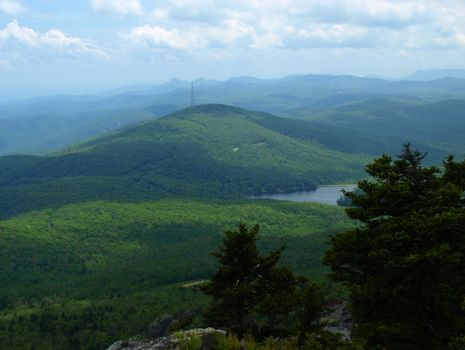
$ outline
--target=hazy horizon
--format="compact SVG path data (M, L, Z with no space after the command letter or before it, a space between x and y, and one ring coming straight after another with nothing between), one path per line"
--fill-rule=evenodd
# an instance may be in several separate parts
M389 78L402 78L418 70L433 69L463 69L465 53L465 5L462 1L335 0L326 1L282 0L225 1L199 0L94 0L64 3L57 0L0 0L0 101L55 94L93 94L121 86L140 84L159 84L173 79L192 80L200 78L222 80L235 76L252 76L262 78L275 78L295 74L345 74L359 76L371 75Z

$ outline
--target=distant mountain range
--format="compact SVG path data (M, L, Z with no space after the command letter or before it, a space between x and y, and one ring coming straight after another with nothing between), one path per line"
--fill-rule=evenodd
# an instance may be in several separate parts
M0 105L0 154L27 153L43 153L76 143L106 132L117 129L136 122L158 118L190 105L190 82L174 80L165 84L131 86L113 90L97 96L58 96L38 98ZM465 100L465 79L455 78L448 78L432 81L391 81L379 79L348 76L310 75L295 75L277 79L261 79L250 77L239 77L221 81L199 79L194 82L195 100L196 104L218 103L233 105L243 108L263 111L290 118L308 117L317 120L316 116L327 110L350 105L356 106L371 101L378 101L381 110L385 101L395 101L409 105L417 103L429 103L445 100ZM358 126L345 123L344 127L347 133L360 134ZM415 141L415 132L408 137Z
M412 100L377 98L367 99L367 100L330 107L318 111L305 109L293 112L293 116L323 124L327 127L335 127L355 132L364 135L369 135L385 145L385 152L390 153L393 149L388 145L387 140L400 142L411 141L417 147L430 153L427 160L436 164L440 164L447 154L453 154L461 158L465 156L465 144L463 136L465 129L465 100L446 100L434 102L427 102L416 100Z
M458 78L465 79L465 69L438 69L436 70L419 70L409 76L405 78L405 80L428 81L441 79L446 78Z

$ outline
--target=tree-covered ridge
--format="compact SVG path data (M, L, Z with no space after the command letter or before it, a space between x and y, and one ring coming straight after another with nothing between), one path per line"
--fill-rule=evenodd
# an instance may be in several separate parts
M363 155L343 152L319 143L319 139L311 136L312 129L308 128L308 137L297 136L278 130L283 123L268 127L266 121L280 121L278 117L222 105L205 105L186 109L156 121L143 123L71 148L62 153L43 157L23 156L8 156L0 158L0 217L6 217L30 210L61 206L65 204L103 199L108 200L145 200L171 196L186 197L237 198L256 193L314 189L317 184L350 181L360 177L363 162L368 158Z
M0 105L0 154L47 152L79 142L109 130L113 130L138 121L157 118L188 106L190 95L190 81L174 81L160 85L135 86L119 89L98 96L52 96L32 99ZM201 79L195 82L195 99L199 104L214 103L223 103L295 118L299 116L302 110L316 112L348 103L363 101L373 98L394 97L398 99L411 99L433 101L464 98L465 79L449 78L426 82L404 81L395 82L378 79L349 76L311 75L295 75L277 79L260 79L249 77L232 78L225 81L209 81ZM347 133L357 132L357 128L348 125Z
M465 129L465 120L464 116L465 100L453 99L432 102L421 99L405 99L382 97L369 98L336 106L328 106L319 110L304 109L296 112L289 117L300 117L317 122L328 127L334 127L352 130L354 134L367 135L377 138L384 147L384 152L395 156L395 150L399 144L408 140L429 153L426 161L435 164L439 163L450 154L462 157L465 152L465 146L463 142L463 133Z
M64 348L73 348L66 339L79 339L82 348L94 340L95 349L103 348L116 340L129 337L140 332L161 313L186 308L190 305L203 302L201 296L181 286L193 280L208 279L217 265L210 253L218 247L224 228L234 228L239 221L262 222L262 239L259 249L266 252L285 242L284 263L289 264L302 274L322 279L326 271L321 262L322 253L325 249L329 233L352 227L342 209L323 205L268 201L222 202L172 199L141 203L99 202L71 205L58 209L49 209L19 216L0 222L0 342L7 345L10 338L15 349L28 349L33 340L37 349L50 349L54 331L58 344L62 343ZM42 328L46 319L49 327ZM68 331L76 335L67 335Z
M302 204L268 201L228 202L223 203L180 200L172 199L152 202L134 203L100 202L71 205L56 210L50 209L19 216L0 222L2 255L1 270L5 282L0 287L4 292L14 286L14 290L19 293L21 286L30 286L30 282L38 277L50 282L82 273L80 279L85 280L100 272L117 276L112 270L136 268L141 261L155 265L149 275L161 280L155 284L165 284L175 282L171 280L163 281L164 276L174 277L178 266L186 266L184 261L178 260L179 254L188 254L190 259L209 261L208 247L213 247L223 227L232 227L242 220L262 223L264 235L278 239L285 237L298 240L310 234L323 235L348 226L348 221L341 209L314 204ZM175 278L181 280L196 279L197 270L206 271L202 264L192 264L192 275ZM194 244L198 249L191 251Z

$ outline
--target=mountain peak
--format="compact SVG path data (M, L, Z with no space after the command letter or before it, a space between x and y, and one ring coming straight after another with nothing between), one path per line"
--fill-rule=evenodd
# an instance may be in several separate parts
M168 117L173 116L180 117L184 118L189 117L195 114L204 113L213 114L219 117L223 116L226 114L233 114L238 115L238 114L242 115L248 112L252 112L241 108L229 105L223 104L201 104L199 105L195 105L173 113L167 116Z

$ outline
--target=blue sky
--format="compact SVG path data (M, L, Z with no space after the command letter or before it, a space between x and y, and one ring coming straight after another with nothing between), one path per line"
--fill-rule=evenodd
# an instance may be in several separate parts
M226 0L222 1L202 0L0 0L0 98L61 93L94 93L120 85L163 82L173 78L185 79L206 78L223 79L233 76L251 75L261 77L275 77L296 73L318 73L366 75L370 74L395 77L405 76L418 69L445 68L465 68L465 0Z

